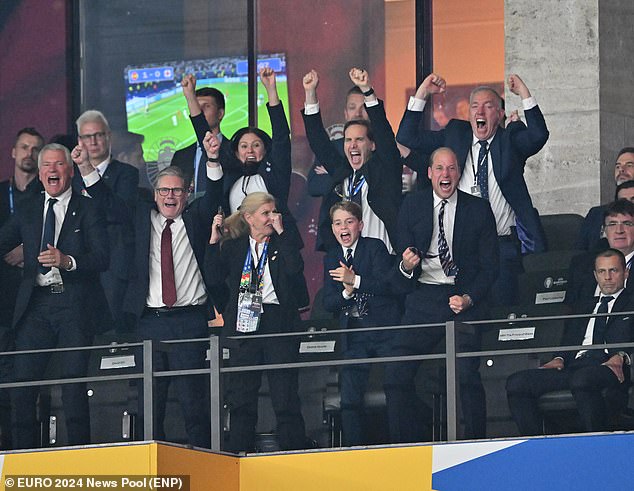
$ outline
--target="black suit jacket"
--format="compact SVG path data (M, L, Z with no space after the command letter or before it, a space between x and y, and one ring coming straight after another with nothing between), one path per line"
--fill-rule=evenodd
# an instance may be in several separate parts
M526 252L543 252L547 246L545 237L538 214L533 205L524 177L524 170L527 158L537 153L547 141L549 133L538 105L525 112L527 124L518 121L510 123L506 128L498 128L490 146L490 153L495 177L504 197L515 213L519 236L522 240L523 248ZM472 143L473 133L469 121L452 119L442 131L419 130L422 112L406 110L397 133L397 141L408 147L419 150L423 153L430 154L436 149L443 146L450 147L456 154L462 172Z
M632 341L632 334L634 315L609 315L605 336L605 340L607 344L614 343L624 343ZM562 346L570 346L582 344L589 320L589 318L574 318L567 320L562 341ZM624 290L616 300L612 309L611 313L624 312L634 310L634 302L632 296L629 291ZM589 300L580 301L575 307L573 314L587 314L592 313L598 300L594 296L584 297ZM575 358L577 351L558 352L557 356L563 357L565 366ZM603 355L598 361L600 363L608 359L622 349L608 349L608 353Z
M276 234L271 236L268 248L268 263L275 292L281 306L286 313L286 318L292 321L279 326L278 332L287 332L298 328L298 310L307 306L309 301L306 283L303 273L304 263L298 247L293 237L287 234L286 229L281 236ZM223 295L228 299L223 309L224 326L223 335L229 336L239 334L236 330L237 304L242 271L249 246L249 235L235 239L231 239L221 244L208 245L205 261L206 275L215 292L228 291L228 295Z
M374 154L362 168L368 187L368 204L374 212L384 223L393 246L396 242L396 221L401 200L402 180L402 163L392 130L385 114L383 103L380 100L378 105L366 107L372 126L376 147ZM342 157L331 143L323 125L320 113L307 115L302 111L306 132L310 146L318 161L323 163L331 177L332 186L330 192L324 199L321 207L329 210L334 203L342 199L335 193L335 187L354 173L346 157ZM332 233L327 213L322 213L320 217L318 236L318 243L327 248L334 246L336 242Z
M392 294L386 279L394 264L394 258L389 254L385 245L381 240L367 237L359 237L353 260L353 268L356 274L361 276L361 282L357 291L357 295L368 295L366 304L367 310L367 315L359 318L359 322L364 326L386 326L399 324L400 314L397 298ZM346 300L342 295L343 288L342 283L336 281L331 278L328 271L339 267L341 262L345 262L342 247L339 245L330 249L324 259L324 284L323 305L326 310L338 314L341 328L347 327L349 319L348 310L355 305L355 299Z
M470 295L476 307L480 306L485 300L492 285L497 277L499 268L499 255L497 234L495 220L488 202L457 190L458 195L454 225L451 255L459 270L456 280L456 287L461 293ZM433 192L430 188L407 195L400 210L398 222L398 249L399 255L406 247L415 246L423 255L427 252L433 236ZM420 266L414 270L413 277L409 279L402 275L397 265L394 269L395 285L403 294L415 290L417 279L422 271Z
M149 254L151 242L151 214L156 208L154 204L139 201L137 205L135 220L135 246L134 261L124 302L124 311L132 314L138 318L143 314L149 289ZM214 181L207 179L207 192L187 206L182 214L188 238L207 287L209 285L204 274L204 267L205 249L209 239L210 227L217 210L222 180ZM209 311L212 312L213 299L208 287L208 294Z
M198 143L196 142L175 152L173 156L172 155L171 165L179 167L183 173L186 185L190 185L191 184L195 174L195 167L198 163L194 163L195 156ZM233 160L230 141L224 134L223 136L220 148L221 162L225 161L228 159ZM199 116L204 120L204 114Z
M98 280L98 273L107 269L109 258L109 251L105 220L101 211L92 200L74 193L71 198L56 246L63 253L72 256L76 263L76 270L72 271L60 270L65 291L76 305L84 306ZM24 272L17 297L14 315L14 327L18 324L26 310L34 288L39 266L37 258L40 251L43 223L44 194L24 204L11 218L0 231L0 257L22 243L24 244Z

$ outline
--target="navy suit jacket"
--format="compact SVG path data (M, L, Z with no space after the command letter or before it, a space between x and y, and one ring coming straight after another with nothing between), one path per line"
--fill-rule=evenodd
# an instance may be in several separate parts
M368 204L377 216L383 221L393 246L396 241L396 221L402 197L402 164L400 154L395 141L394 134L385 114L383 103L380 100L378 105L366 107L372 126L376 147L375 152L362 168L368 187ZM318 161L323 163L332 179L330 192L322 201L322 209L329 210L332 205L342 199L335 193L335 187L354 173L346 157L342 156L332 144L324 128L321 113L307 115L302 111L306 132L310 146ZM321 212L317 243L327 249L337 243L332 234L328 214Z
M268 248L268 263L275 292L281 306L285 312L286 317L290 322L279 325L277 332L288 332L298 328L299 315L298 310L307 306L309 302L307 288L303 272L304 265L303 260L294 238L285 231L281 236L274 233L271 237ZM212 288L217 296L224 296L227 300L222 309L224 322L223 335L227 336L236 335L242 335L236 329L237 306L241 276L249 245L249 235L234 239L230 239L220 244L208 245L205 261L206 275ZM222 290L229 293L223 295Z
M537 211L534 208L524 177L524 170L527 158L537 153L547 141L549 133L538 105L529 110L525 111L526 125L519 121L510 123L506 128L498 128L490 146L490 153L495 177L504 197L515 213L519 236L522 240L523 248L526 252L543 252L547 248L546 240ZM440 147L449 147L455 152L462 172L473 140L472 128L468 121L452 119L443 130L437 131L423 130L419 128L423 112L406 110L397 133L397 141L406 146L428 154Z
M146 305L146 301L149 289L149 254L151 242L151 212L156 209L153 203L138 202L135 219L135 246L134 261L124 303L124 310L140 318ZM209 311L212 312L213 299L208 287L208 282L204 274L204 262L206 245L209 239L210 227L217 210L222 180L214 181L207 179L207 192L187 206L183 212L182 217L185 224L186 232L200 271L203 275L207 287Z
M632 341L632 331L634 324L634 316L626 315L609 315L605 336L606 343L624 343ZM570 346L582 344L588 324L589 318L574 318L567 320L562 341L562 346ZM634 304L632 296L628 290L624 290L615 301L611 313L631 311L634 310ZM587 314L592 313L598 299L592 296L586 296L586 300L577 303L574 310L573 314ZM556 354L564 359L565 366L575 358L577 351L569 351ZM622 349L608 349L608 354L604 354L599 363L605 361Z
M362 278L356 294L368 294L367 304L367 315L359 318L359 323L365 327L397 325L400 319L400 312L397 300L390 290L389 284L386 280L394 264L394 257L389 254L385 245L381 240L367 237L359 237L353 260L353 271ZM343 288L342 283L336 281L331 278L328 271L339 267L341 262L345 263L342 247L338 245L329 250L324 259L324 282L323 305L326 310L338 314L341 327L347 328L349 317L348 310L356 304L354 299L346 300L342 295Z
M106 223L101 210L91 199L73 193L59 235L56 246L61 252L74 258L76 263L76 270L70 271L60 270L65 290L75 304L85 306L98 281L98 273L107 269L109 258L109 250ZM35 284L36 276L39 271L39 256L43 225L44 194L23 204L0 231L0 257L22 243L24 244L24 272L18 292L14 315L14 327L18 324L27 309Z
M459 270L456 280L456 289L462 293L470 295L476 307L480 306L485 300L492 285L497 277L499 268L499 251L495 220L488 202L457 190L458 196L454 225L451 255ZM430 187L406 196L400 211L398 223L398 251L400 255L406 247L415 246L423 255L427 252L433 236L433 192ZM404 293L408 293L414 290L421 271L420 265L413 271L413 277L409 279L402 275L397 264L395 268L395 287Z

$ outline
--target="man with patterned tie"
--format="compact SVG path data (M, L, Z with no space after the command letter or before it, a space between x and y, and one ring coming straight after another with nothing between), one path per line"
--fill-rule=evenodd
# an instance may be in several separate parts
M395 291L406 295L404 316L401 321L403 325L437 323L451 320L464 321L487 318L488 314L487 298L498 273L498 243L494 217L488 202L458 190L460 171L456 156L450 148L442 147L432 153L428 170L432 187L406 196L400 211L398 222L398 249L402 255L402 260L394 269L390 280ZM401 362L387 364L385 374L385 387L391 439L393 443L420 441L425 438L428 422L423 420L415 392L414 381L420 362ZM486 404L484 391L478 370L479 359L458 359L460 397L465 424L464 438L484 438L486 427ZM402 330L396 338L393 351L395 355L429 354L444 337L444 327ZM479 332L472 328L467 332L459 332L457 336L459 351L477 350L480 344Z
M491 294L492 303L498 305L510 305L516 302L517 286L517 275L522 272L521 254L543 252L546 247L545 238L538 214L534 207L523 175L527 158L539 152L546 142L549 135L542 113L526 85L519 76L513 74L508 77L508 87L511 92L521 97L527 124L517 120L502 128L505 117L501 98L493 88L484 86L475 88L470 95L470 121L452 119L443 130L437 131L420 130L421 116L427 100L431 95L446 92L446 82L441 76L432 73L424 80L410 100L397 134L397 142L422 153L430 153L440 146L447 146L456 153L462 175L459 185L460 190L488 200L495 217L500 253L500 273Z
M203 274L204 256L211 222L222 197L222 173L217 162L207 162L207 192L188 206L188 188L182 172L178 167L170 166L158 173L154 191L155 206L138 204L135 222L135 249L134 265L123 309L138 318L137 330L140 338L159 341L208 337L208 321L214 313L213 304ZM183 414L189 444L207 448L210 443L210 427L206 402L204 376L186 376L173 378ZM185 343L155 357L155 370L173 370L201 368L205 366L205 347L199 343ZM164 439L163 424L168 387L158 381L155 394L154 439ZM206 142L215 153L219 150L219 141L210 134Z
M339 245L330 249L324 259L324 290L323 303L326 310L338 314L341 328L349 329L380 326L398 325L400 314L397 298L390 292L385 278L393 266L393 258L379 239L360 236L364 225L360 205L350 201L342 201L333 205L330 211L333 233ZM339 379L341 395L342 443L347 446L369 444L364 434L363 413L363 402L371 365L349 365L340 368ZM374 356L389 356L393 334L387 331L352 333L345 336L344 358L364 358Z
M508 378L506 387L509 407L521 435L539 435L542 430L542 421L538 408L538 398L546 392L570 389L574 397L584 430L592 432L609 430L608 413L623 408L614 407L615 397L603 398L603 389L623 391L627 398L630 376L630 356L627 352L612 348L596 349L562 352L538 369L521 371ZM595 256L594 276L600 291L597 297L590 296L580 300L576 307L576 314L589 313L600 314L633 311L634 306L630 292L623 287L628 275L624 256L618 249L608 249ZM632 341L632 315L611 315L607 317L575 318L567 320L562 346L626 343Z
M101 211L92 200L72 191L73 164L68 150L60 144L50 144L43 147L38 157L39 177L45 192L38 198L31 199L20 207L0 231L0 257L23 242L24 249L24 271L18 292L14 314L15 346L17 350L42 349L91 345L93 336L87 325L92 287L98 280L98 274L107 268L109 260L106 221ZM90 419L85 384L65 384L61 388L69 445L90 443ZM37 387L25 387L13 390L12 399L14 410L16 448L29 448L39 446L39 426L36 421L36 409ZM51 354L16 355L14 369L16 379L21 381L36 380L44 375ZM62 358L62 376L68 378L86 376L88 351L68 351Z

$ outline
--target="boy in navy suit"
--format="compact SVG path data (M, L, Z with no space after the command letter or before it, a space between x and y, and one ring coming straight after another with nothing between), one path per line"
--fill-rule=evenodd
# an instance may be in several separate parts
M396 298L392 296L383 281L393 264L393 259L382 240L360 236L363 225L361 207L352 201L342 201L332 206L330 213L333 233L339 245L331 248L324 259L324 308L339 315L341 327L351 329L398 324L400 314ZM364 445L362 417L364 395L371 365L345 365L340 372L340 381L343 439L343 445ZM388 356L391 334L385 331L351 333L346 336L344 357L349 358L364 358L374 356Z

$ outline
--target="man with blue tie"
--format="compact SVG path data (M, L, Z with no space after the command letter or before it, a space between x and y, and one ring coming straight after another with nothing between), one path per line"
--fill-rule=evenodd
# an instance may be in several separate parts
M630 378L629 373L630 356L627 352L616 349L594 349L562 352L538 369L527 370L516 373L507 380L506 390L510 409L521 435L539 435L542 430L542 421L538 408L538 398L546 392L570 389L574 397L584 430L592 432L608 430L608 415L611 404L601 395L604 389L624 391L626 397ZM628 274L624 256L618 249L608 249L596 255L594 273L600 295L586 297L577 304L575 314L587 313L602 314L632 311L634 307L630 293L624 287ZM628 315L611 315L607 317L576 318L568 319L562 342L563 346L612 344L630 342L632 338L632 317Z
M341 328L358 328L397 325L400 314L397 298L390 292L385 279L393 266L393 258L382 241L375 238L360 236L363 226L361 206L351 201L341 201L332 206L330 212L333 234L339 245L330 249L324 259L324 291L323 302L325 309L339 315ZM341 395L342 443L347 446L367 444L364 434L363 415L363 403L370 370L370 365L349 365L341 368L339 378ZM345 336L344 358L362 358L374 356L390 356L392 332L384 331L356 333L351 332Z
M108 241L104 216L93 201L73 192L71 185L73 166L68 150L60 144L50 144L43 147L38 157L39 177L45 191L42 196L24 203L0 231L0 256L20 244L24 243L24 271L16 302L14 315L15 345L17 350L41 349L90 345L92 341L92 331L86 326L90 307L89 301L100 272L108 267ZM90 443L90 422L85 384L66 384L61 387L69 445ZM23 387L13 391L16 448L31 448L39 445L39 427L36 422L36 407L37 387ZM36 380L44 375L50 353L15 356L14 370L17 381ZM88 352L69 351L62 357L62 377L84 377L88 359Z
M428 170L431 188L406 195L398 219L398 249L402 254L402 260L393 270L391 282L395 292L405 294L405 312L401 321L403 325L437 323L451 320L464 321L488 318L487 298L498 273L498 243L494 217L488 202L458 190L460 170L455 153L450 148L442 147L432 153ZM423 420L415 392L414 381L420 362L388 363L385 372L385 386L390 434L393 443L422 441L428 422ZM478 372L479 362L478 358L458 359L460 397L465 423L464 438L484 438L486 431L486 405L484 389ZM444 337L444 326L402 330L394 341L394 355L430 354ZM479 332L472 327L466 332L458 332L458 351L478 350L480 344Z
M409 103L396 137L398 142L412 149L428 154L442 146L450 147L457 156L462 176L459 185L461 191L487 199L495 216L500 254L499 277L491 292L493 305L513 305L516 301L517 277L522 270L522 254L543 252L546 248L545 238L538 214L534 208L524 177L524 169L528 158L541 150L548 138L549 134L541 111L526 85L518 75L513 74L508 77L508 86L511 92L521 97L527 125L520 121L513 121L504 128L500 126L505 120L502 99L493 88L485 86L477 87L471 92L469 122L453 119L440 131L420 130L421 117L428 98L432 95L446 92L446 82L442 77L433 73L426 77Z

